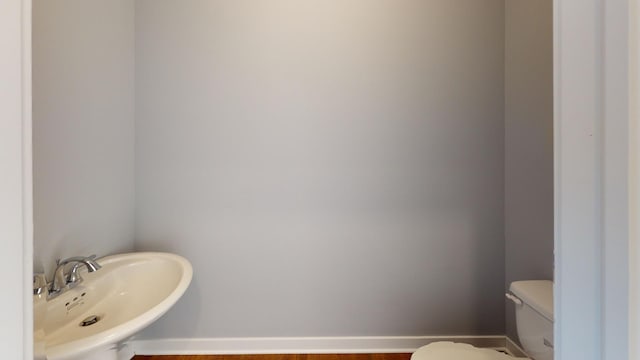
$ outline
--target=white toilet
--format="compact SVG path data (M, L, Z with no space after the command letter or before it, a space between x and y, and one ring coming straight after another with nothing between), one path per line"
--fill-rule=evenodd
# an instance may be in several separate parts
M553 282L546 280L514 281L510 287L510 293L505 295L516 304L516 320L518 336L525 352L534 360L553 360ZM420 348L412 355L411 360L515 360L516 358L491 349L477 348L467 344L450 342L435 342Z

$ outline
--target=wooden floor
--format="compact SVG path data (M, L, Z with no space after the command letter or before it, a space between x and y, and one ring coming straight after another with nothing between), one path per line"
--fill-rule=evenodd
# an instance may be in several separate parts
M137 355L132 360L409 360L411 356L410 352L400 354L293 354L271 355L181 355L145 356Z

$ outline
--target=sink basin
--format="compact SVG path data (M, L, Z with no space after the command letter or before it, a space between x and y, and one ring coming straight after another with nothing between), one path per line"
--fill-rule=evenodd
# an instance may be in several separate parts
M186 290L192 278L192 267L186 259L175 254L151 252L141 252L108 256L96 261L103 267L99 270L89 274L83 266L80 273L84 281L72 289L42 304L44 310L35 312L36 330L40 333L35 335L36 341L43 345L48 360L57 360L88 359L101 352L112 351L126 339L155 321L174 305Z

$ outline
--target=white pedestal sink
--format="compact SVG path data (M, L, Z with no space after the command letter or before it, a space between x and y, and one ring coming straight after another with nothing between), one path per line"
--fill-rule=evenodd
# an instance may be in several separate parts
M103 267L99 270L91 273L81 270L84 281L74 288L48 301L43 296L34 296L35 306L35 331L36 354L43 349L48 360L70 360L117 359L117 347L122 345L124 340L155 321L174 305L189 286L192 276L192 267L186 259L177 255L165 253L140 252L108 256L96 261Z

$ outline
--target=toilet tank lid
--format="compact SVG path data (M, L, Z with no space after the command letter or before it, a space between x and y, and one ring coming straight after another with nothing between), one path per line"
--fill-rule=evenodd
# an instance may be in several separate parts
M548 280L528 280L524 281L516 281L511 283L510 287L510 291L523 301L549 320L553 321L553 282Z

